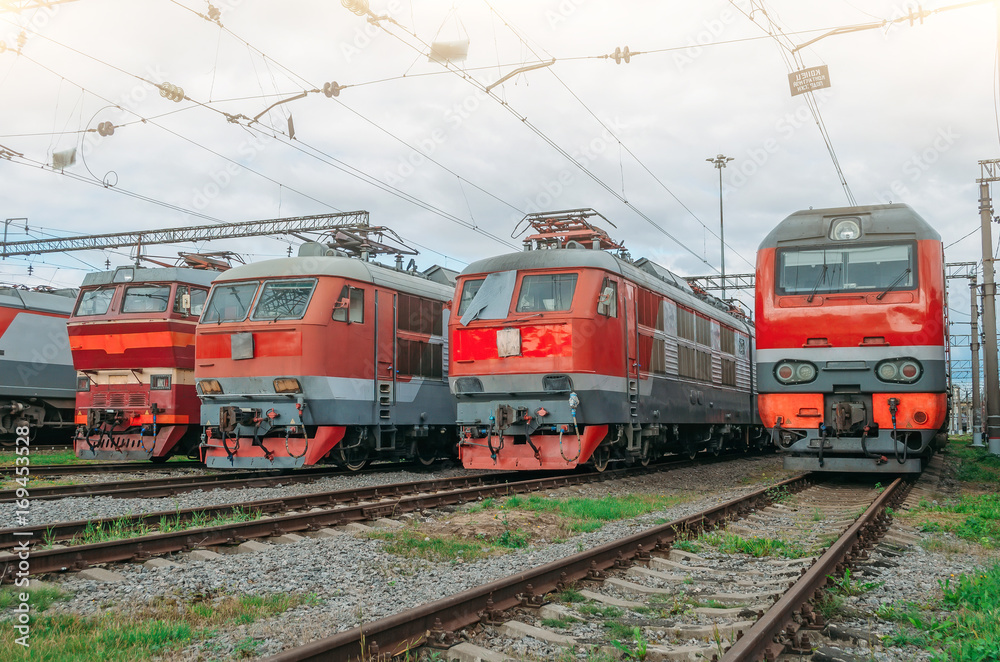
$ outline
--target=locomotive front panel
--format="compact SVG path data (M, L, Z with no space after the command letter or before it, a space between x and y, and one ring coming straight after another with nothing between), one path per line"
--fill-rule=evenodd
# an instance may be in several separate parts
M943 428L948 410L942 245L932 230L903 204L877 208L819 211L819 221L805 213L783 230L779 225L758 253L757 282L758 379L760 415L776 446L787 453L784 464L791 469L838 471L916 472Z
M215 272L181 268L124 268L87 276L68 327L77 377L74 450L80 458L119 461L125 459L164 461L172 454L191 451L197 442L199 403L193 382L195 327Z

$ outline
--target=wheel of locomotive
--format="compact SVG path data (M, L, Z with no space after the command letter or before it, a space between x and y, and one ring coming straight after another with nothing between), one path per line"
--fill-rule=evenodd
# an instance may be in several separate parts
M415 442L414 454L417 460L424 466L431 466L436 462L438 454L436 446L428 439L424 439L422 442L419 440Z
M699 452L699 448L692 446L687 449L687 455L689 460L694 460Z
M599 472L604 472L609 463L611 452L610 447L602 444L595 449L591 457L591 461L595 470Z
M338 463L345 468L351 471L357 471L363 468L368 462L369 450L364 444L360 444L346 448L342 445L338 445Z
M638 459L641 466L646 467L648 466L652 458L651 453L651 443L647 438L642 445L642 452Z

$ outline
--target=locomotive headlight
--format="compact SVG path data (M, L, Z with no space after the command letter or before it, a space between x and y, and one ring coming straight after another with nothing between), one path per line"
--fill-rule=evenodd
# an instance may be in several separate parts
M860 222L856 219L851 218L847 219L840 219L834 222L832 227L830 235L833 240L841 241L852 240L859 238L861 234Z
M878 375L880 379L888 381L895 380L897 376L898 372L896 365L890 361L879 366L878 371Z
M898 383L913 383L919 380L922 375L922 365L916 359L910 358L884 360L876 366L876 376L882 381Z
M223 393L220 383L214 379L207 379L205 380L199 380L197 384L198 391L203 395L218 395Z
M299 381L294 378L274 378L273 383L276 393L301 393L302 391Z
M813 381L817 375L817 369L815 365L809 362L785 360L781 362L776 366L774 374L778 381L784 384L799 384Z

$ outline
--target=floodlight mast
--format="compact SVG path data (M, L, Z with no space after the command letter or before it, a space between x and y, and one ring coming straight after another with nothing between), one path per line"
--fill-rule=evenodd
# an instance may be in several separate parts
M388 228L368 226L368 211L354 211L338 213L253 221L234 222L156 230L138 231L3 243L0 254L3 258L47 253L105 249L162 244L196 242L210 240L337 230L350 230L361 235L376 234L396 235Z

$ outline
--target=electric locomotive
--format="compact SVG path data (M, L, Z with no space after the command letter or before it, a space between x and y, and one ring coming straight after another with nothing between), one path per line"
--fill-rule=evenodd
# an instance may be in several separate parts
M455 405L448 391L446 322L454 286L447 270L436 266L421 274L411 265L404 269L398 252L395 268L368 261L380 245L366 238L351 243L358 250L349 256L342 241L334 247L311 241L301 245L298 256L266 261L232 269L215 282L198 327L196 377L205 432L201 449L207 466L217 468L290 468L334 462L355 471L372 459L416 458L427 464L455 453Z
M77 374L75 454L82 459L166 461L171 455L192 452L198 444L200 404L194 386L195 326L204 306L210 284L222 270L228 269L227 254L182 254L182 266L126 266L85 276L68 328L70 346Z
M944 444L948 405L947 330L943 247L939 234L906 204L892 204L799 211L785 219L765 237L757 253L756 284L757 365L760 415L778 448L785 451L784 467L797 470L916 473L935 445Z
M14 439L16 427L29 426L32 437L40 430L55 432L63 428L72 428L75 379L66 331L66 318L70 315L77 290L34 287L0 284L0 442L7 443Z
M753 329L748 320L722 301L694 290L682 279L646 259L631 262L626 251L590 220L601 215L590 208L528 215L524 220L537 231L524 240L525 251L476 261L459 274L457 289L458 312L450 322L451 349L449 383L458 403L459 455L465 468L534 470L565 469L587 464L602 471L612 462L644 464L668 452L693 456L703 449L717 453L727 446L749 447L767 442L757 422L753 382Z

